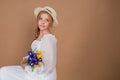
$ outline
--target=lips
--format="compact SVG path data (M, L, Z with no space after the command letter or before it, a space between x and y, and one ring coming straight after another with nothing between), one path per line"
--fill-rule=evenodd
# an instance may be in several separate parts
M46 27L44 25L40 25L42 27Z

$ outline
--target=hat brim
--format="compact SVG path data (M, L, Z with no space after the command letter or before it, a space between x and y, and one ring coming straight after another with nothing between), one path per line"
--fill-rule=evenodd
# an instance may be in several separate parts
M48 13L52 16L53 20L53 27L56 27L58 25L58 21L55 15L53 15L50 11L45 9L46 8L37 7L39 8L35 8L34 13L35 17L37 18L37 17L41 11L44 11Z

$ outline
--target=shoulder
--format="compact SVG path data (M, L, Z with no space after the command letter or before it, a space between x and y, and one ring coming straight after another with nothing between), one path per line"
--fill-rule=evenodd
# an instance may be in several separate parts
M53 41L51 42L57 42L57 39L55 35L51 34L47 34L45 35L44 36L44 41L51 41L49 42Z

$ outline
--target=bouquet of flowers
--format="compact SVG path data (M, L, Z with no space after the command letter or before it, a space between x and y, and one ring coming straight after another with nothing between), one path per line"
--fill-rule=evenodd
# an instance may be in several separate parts
M27 66L28 65L32 67L32 72L33 72L36 66L41 66L42 64L42 54L40 50L37 50L35 54L33 51L28 51Z

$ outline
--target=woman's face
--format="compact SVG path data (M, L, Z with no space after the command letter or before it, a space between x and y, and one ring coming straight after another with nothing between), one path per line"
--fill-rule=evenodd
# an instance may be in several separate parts
M51 16L47 13L40 13L40 15L38 17L38 23L39 29L43 31L44 30L45 30L49 29L52 25L52 20Z

